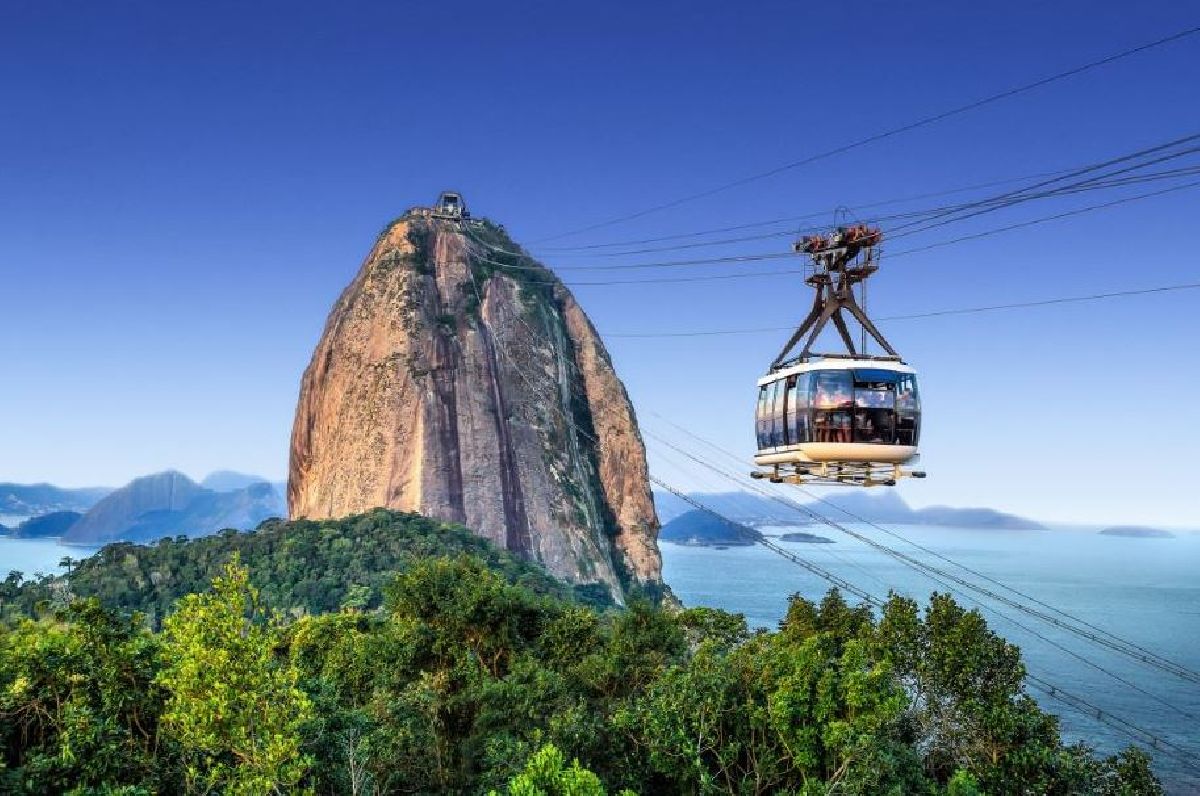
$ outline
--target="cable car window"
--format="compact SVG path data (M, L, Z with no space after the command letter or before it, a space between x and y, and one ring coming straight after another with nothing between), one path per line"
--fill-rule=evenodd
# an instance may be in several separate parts
M896 406L899 411L919 411L919 398L915 374L900 374L897 384Z
M894 371L864 370L854 370L854 409L853 438L856 443L895 444L895 390L897 375Z
M759 448L769 447L769 415L766 408L767 404L769 385L764 385L760 387L760 392L756 412L756 427L757 443Z
M810 413L811 373L802 373L792 377L793 381L790 388L788 401L789 439L790 444L804 443L811 442L811 417Z
M774 446L774 407L776 392L776 382L772 382L766 386L766 396L763 409L763 424L764 434L763 447L769 448Z
M784 419L784 405L786 394L786 385L784 380L780 380L773 383L772 414L772 446L784 446L785 431Z
M874 409L885 409L890 410L894 408L895 388L895 379L881 380L863 378L864 374L871 373L870 371L855 371L854 398L855 406L859 408Z
M813 407L819 409L842 408L850 408L852 400L852 378L849 371L820 371L815 373Z
M815 441L845 443L851 441L853 394L853 380L849 370L833 370L814 372L813 405L813 432Z
M896 394L896 444L914 446L918 445L920 430L920 410L919 395L915 374L901 374L897 383Z
M895 412L890 409L856 409L854 416L854 441L862 443L883 444L895 444L896 433L895 426Z

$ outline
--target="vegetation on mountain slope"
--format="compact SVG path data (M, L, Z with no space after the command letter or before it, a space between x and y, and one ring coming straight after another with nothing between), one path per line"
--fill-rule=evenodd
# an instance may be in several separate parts
M777 632L750 632L742 617L710 609L672 611L634 600L625 610L597 610L571 599L571 591L485 547L446 556L440 549L479 540L439 524L377 511L334 526L311 522L299 548L258 546L273 528L223 538L242 542L239 551L203 539L186 545L218 573L212 589L182 598L156 634L139 615L124 617L91 597L34 618L10 618L0 630L0 793L428 793L599 794L628 788L639 793L824 794L1159 794L1145 755L1133 750L1107 760L1061 741L1057 724L1024 691L1020 651L990 631L981 617L936 594L923 612L913 601L893 596L878 617L831 592L819 605L795 597ZM370 611L372 601L290 619L270 608L294 592L260 590L255 583L278 585L277 573L307 566L307 547L329 526L331 548L357 526L396 530L413 535L398 575L390 575L381 607ZM292 561L273 570L272 555ZM136 548L108 555L138 557ZM215 562L236 551L242 560Z
M0 616L30 616L66 606L73 599L95 597L106 607L124 613L141 612L155 628L182 596L205 590L236 553L251 573L251 584L259 591L264 608L292 617L333 612L342 608L375 609L383 603L385 586L415 561L432 556L466 554L477 557L512 582L521 583L536 593L579 599L602 606L611 605L604 587L570 587L549 576L543 569L494 546L460 526L409 513L381 509L338 520L267 521L251 532L226 531L199 539L165 538L151 545L112 543L91 557L72 563L69 576L46 576L29 580L14 572L0 585Z

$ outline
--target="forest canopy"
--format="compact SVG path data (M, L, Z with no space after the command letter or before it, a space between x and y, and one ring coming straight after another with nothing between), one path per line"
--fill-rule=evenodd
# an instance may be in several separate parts
M298 591L296 584L323 582L310 573L281 585L277 573L307 572L304 555L278 539L264 555L247 533L222 561L209 539L101 554L153 581L148 551L169 550L172 583L185 584L216 568L208 583L162 607L163 592L120 589L98 568L95 581L75 580L93 564L78 565L68 587L23 617L24 588L55 590L41 581L15 587L0 634L0 792L26 794L272 793L369 794L395 793L746 794L1148 794L1161 793L1144 754L1132 748L1107 759L1061 739L1057 721L1026 694L1020 652L946 595L934 595L926 605L893 595L881 611L849 604L834 590L818 604L794 596L777 631L751 631L742 616L705 608L679 609L636 598L623 608L590 604L537 569L411 516L379 512L335 523L313 523L302 545L321 538L320 530L348 526L413 529L385 584L337 571L323 573L367 590ZM155 622L125 606L139 602L159 613ZM94 584L97 592L81 598L76 582Z

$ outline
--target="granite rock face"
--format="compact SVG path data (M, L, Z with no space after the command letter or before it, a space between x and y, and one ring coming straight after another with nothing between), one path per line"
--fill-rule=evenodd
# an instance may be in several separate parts
M288 501L291 518L332 518L382 507L411 511L463 524L497 544L543 564L554 574L576 584L603 584L619 599L632 585L659 586L662 566L656 542L658 523L650 493L644 447L628 397L591 322L554 274L523 254L500 228L488 222L437 218L418 208L392 224L380 236L357 275L336 303L302 381L291 443Z

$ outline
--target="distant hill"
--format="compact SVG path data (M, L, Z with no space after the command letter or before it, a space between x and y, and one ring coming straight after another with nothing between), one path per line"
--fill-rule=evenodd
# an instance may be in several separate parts
M755 542L746 536L743 530L705 511L694 509L672 519L662 527L659 534L659 540L672 542L678 544L700 546L720 546L751 545Z
M834 540L821 536L805 532L792 532L779 535L779 539L783 541L821 544L826 543L834 543Z
M1175 538L1175 534L1165 530L1156 528L1141 526L1113 526L1097 532L1101 535L1134 538Z
M200 483L201 487L217 492L230 492L240 490L253 485L263 483L271 483L268 479L263 477L230 470L218 470L207 475Z
M705 506L733 519L749 524L769 524L773 522L795 524L800 524L804 521L792 510L777 502L749 492L725 492L713 493L698 492L687 495ZM692 505L671 493L655 491L654 497L657 513L662 523L668 523L675 518L695 509Z
M11 531L12 536L20 538L35 538L58 537L62 536L83 516L80 512L68 511L59 511L31 518L25 521Z
M239 556L267 607L293 616L334 612L349 601L364 609L381 605L385 585L415 562L431 556L475 555L508 580L540 593L602 606L611 605L607 589L595 585L571 586L554 578L540 566L498 548L459 525L437 521L415 514L380 509L336 520L267 521L251 532L227 531L200 539L181 541L168 538L147 546L123 542L109 545L77 564L67 576L42 576L6 594L0 583L0 615L30 615L42 601L53 602L67 592L79 598L95 597L108 606L123 612L140 611L156 625L182 595L204 590L234 554Z
M878 523L927 525L985 529L1024 530L1040 530L1046 527L1033 520L987 508L959 508L940 506L915 509L907 505L896 491L878 489L849 491L829 498L823 503L805 500L799 492L792 500L834 520L855 521L850 515ZM750 492L724 492L720 493L693 493L690 497L736 521L757 526L775 524L804 525L813 523L811 518L781 502ZM687 502L671 494L656 492L654 496L660 518L666 523L692 509ZM834 505L845 510L839 512Z
M204 488L179 472L169 471L136 479L124 487L111 493L80 518L63 536L64 542L80 544L103 544L115 541L151 541L167 536L185 535L193 537L204 536L226 528L246 529L254 527L265 519L285 513L282 496L269 483L261 482L231 491L220 492Z
M28 516L37 516L59 511L72 511L85 512L113 490L105 487L83 488L64 488L45 483L33 484L0 483L0 514Z
M867 520L900 524L929 525L981 529L1026 530L1044 530L1045 526L1033 520L988 508L963 508L943 506L934 506L918 509L910 508L896 492L889 491L878 494L851 492L829 498L829 502ZM838 519L836 510L833 519Z

